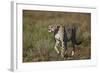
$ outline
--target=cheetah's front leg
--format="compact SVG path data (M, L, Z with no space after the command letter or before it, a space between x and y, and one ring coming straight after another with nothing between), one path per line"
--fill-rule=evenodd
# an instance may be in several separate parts
M56 43L54 48L58 55L59 53L60 55L59 49L58 51L58 46L60 42L57 40L56 39Z
M64 42L62 42L61 53L61 57L64 58L65 52L65 47Z

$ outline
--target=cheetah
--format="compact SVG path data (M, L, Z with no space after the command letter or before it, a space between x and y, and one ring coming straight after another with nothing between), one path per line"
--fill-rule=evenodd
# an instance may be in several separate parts
M81 42L77 42L76 39L76 28L73 26L71 27L59 25L49 25L48 28L48 32L53 32L54 34L55 42L56 40L54 48L58 55L59 53L63 59L64 57L67 53L67 42L70 41L72 42L73 51L72 49L71 53L72 57L75 53L75 45L77 45L81 44ZM61 48L59 51L58 47L60 44Z

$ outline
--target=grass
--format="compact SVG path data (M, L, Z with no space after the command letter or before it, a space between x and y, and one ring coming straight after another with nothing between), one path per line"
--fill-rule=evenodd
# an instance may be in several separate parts
M80 41L81 39L82 43L78 48L80 49L80 51L80 55L77 55L78 52L79 54L79 52L75 51L77 52L74 58L72 60L78 59L76 60L86 59L90 59L91 57L91 53L90 55L91 51L90 53L91 47L90 48L91 44L91 14L87 13L83 13L67 12L58 12L42 11L37 11L27 10L23 10L23 62L29 62L46 61L57 61L62 60L56 53L54 49L54 46L55 42L53 34L48 32L48 25L52 24L56 24L67 25L65 26L70 25L74 25L80 27L77 30L77 40ZM69 41L69 49L70 47L72 48L71 44L70 43Z

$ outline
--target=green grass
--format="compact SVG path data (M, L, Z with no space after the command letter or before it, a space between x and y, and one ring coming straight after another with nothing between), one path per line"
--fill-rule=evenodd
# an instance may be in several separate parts
M90 46L91 40L91 14L87 13L79 13L63 12L57 12L41 11L24 10L23 11L23 62L29 62L46 61L52 61L63 60L59 57L58 57L54 49L55 40L54 39L53 33L49 33L48 30L48 25L52 24L56 24L67 25L65 26L70 25L71 25L75 24L73 25L80 27L77 30L77 40L80 41L81 39L82 43L80 46L81 50L80 55L81 53L80 57L76 55L77 56L73 59L78 59L78 60L82 59L86 59L90 58L90 52L91 44ZM71 47L70 41L68 46Z

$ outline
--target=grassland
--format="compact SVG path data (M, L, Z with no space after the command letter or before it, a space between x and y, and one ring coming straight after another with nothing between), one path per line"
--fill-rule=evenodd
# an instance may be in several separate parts
M90 53L91 49L91 14L89 13L83 13L67 12L58 12L42 11L37 11L27 10L23 10L23 56L22 54L23 58L23 62L29 62L46 61L58 61L62 60L56 53L54 49L55 40L54 39L53 33L49 33L48 30L48 25L55 24L67 25L71 25L75 24L73 25L80 27L77 30L77 40L80 41L81 39L82 43L82 44L76 47L76 52L74 58L70 59L72 60L77 60L90 59L91 57L91 51ZM72 48L71 43L70 45L70 41L68 47L71 48ZM80 52L77 50L78 49L80 49ZM69 59L65 59L68 60L69 60Z

